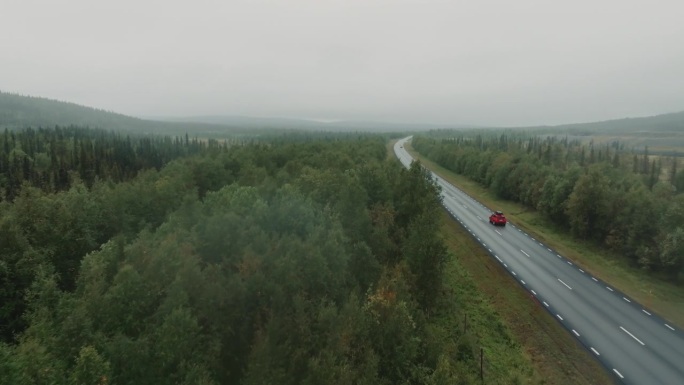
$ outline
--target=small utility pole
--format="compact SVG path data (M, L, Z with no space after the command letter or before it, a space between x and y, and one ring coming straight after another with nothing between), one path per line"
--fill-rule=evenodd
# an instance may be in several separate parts
M480 373L481 381L484 382L483 371L483 349L481 346L480 353Z

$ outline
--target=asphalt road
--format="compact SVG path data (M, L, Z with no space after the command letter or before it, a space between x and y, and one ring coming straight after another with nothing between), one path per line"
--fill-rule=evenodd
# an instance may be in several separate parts
M433 173L434 178L441 187L444 207L512 276L576 338L597 358L618 381L627 384L655 384L684 385L684 332L604 282L592 276L552 249L524 232L512 223L503 227L490 225L488 220L491 210ZM400 139L394 146L395 154L407 168L413 159L402 146L409 138Z

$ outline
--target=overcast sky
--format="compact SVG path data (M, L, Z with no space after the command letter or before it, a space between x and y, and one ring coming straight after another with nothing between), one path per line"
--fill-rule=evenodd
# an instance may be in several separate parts
M556 124L684 111L684 0L515 0L421 1L395 0L186 0L0 0L0 87L2 91L53 98L136 116L238 115L496 125Z

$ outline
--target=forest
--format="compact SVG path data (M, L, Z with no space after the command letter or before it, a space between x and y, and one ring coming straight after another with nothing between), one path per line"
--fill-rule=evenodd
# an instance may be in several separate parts
M677 157L651 156L647 147L641 152L628 151L618 141L597 145L555 136L538 136L515 131L497 132L492 131L468 132L442 131L413 138L413 147L422 154L453 172L464 175L487 187L499 197L520 203L532 210L538 210L553 224L568 231L577 238L588 240L628 259L634 265L650 271L668 281L684 283L684 168Z
M440 312L455 307L443 286L442 271L449 256L439 235L440 197L438 188L417 162L408 171L387 157L386 137L352 134L287 135L251 141L218 142L184 138L132 136L78 127L5 131L0 141L0 176L0 384L440 384L471 383L478 377L474 346L459 328L440 320Z

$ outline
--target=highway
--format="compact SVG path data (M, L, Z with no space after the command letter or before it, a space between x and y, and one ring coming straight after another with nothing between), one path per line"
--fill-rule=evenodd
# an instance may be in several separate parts
M441 187L444 207L519 283L526 290L537 299L539 303L600 361L619 383L630 384L684 384L684 332L608 284L594 277L546 245L532 237L510 222L505 227L489 225L488 218L492 211L459 189L433 173L433 177ZM404 166L409 167L413 159L403 147L411 136L398 141L393 148L395 153Z

